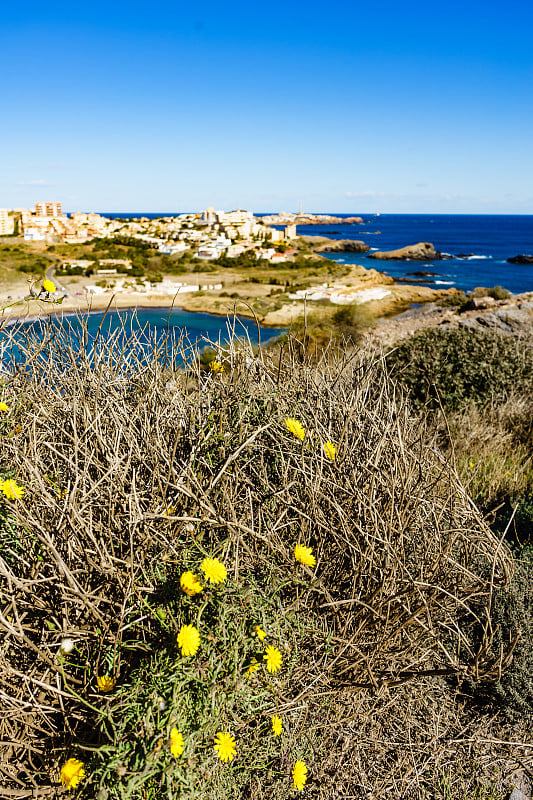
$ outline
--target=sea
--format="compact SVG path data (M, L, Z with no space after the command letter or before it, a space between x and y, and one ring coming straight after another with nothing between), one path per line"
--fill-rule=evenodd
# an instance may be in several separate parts
M323 254L333 260L347 264L357 264L383 272L402 282L441 288L455 287L468 292L478 286L491 287L499 285L514 293L533 291L533 265L509 264L507 258L521 254L533 255L533 215L369 214L355 211L349 214L319 211L343 218L356 215L363 217L363 224L348 224L297 226L298 235L318 235L336 239L360 240L369 245L370 251L395 249L419 242L431 242L437 251L451 255L451 259L419 262L379 261L368 258L368 254L348 253ZM103 216L120 218L173 216L185 212L133 213L112 212ZM420 272L429 272L433 275L416 275ZM255 214L260 217L266 212Z
M54 361L61 357L63 336L67 335L76 349L81 345L94 354L98 339L105 343L105 351L119 353L132 349L142 361L143 356L150 358L155 348L159 347L159 357L164 360L170 357L174 365L180 366L194 358L196 353L208 348L215 349L234 339L238 339L249 345L263 345L285 333L286 329L260 326L250 319L230 315L226 317L200 312L189 312L179 308L140 308L133 310L116 310L105 312L95 312L80 316L73 313L60 313L45 317L19 322L15 320L9 321L0 330L0 372L9 373L15 370L18 364L26 360L26 353L33 350L35 341L41 341L39 359L44 364L49 358L49 347L45 343L49 342L54 354ZM69 368L68 361L69 355L65 349L65 369Z

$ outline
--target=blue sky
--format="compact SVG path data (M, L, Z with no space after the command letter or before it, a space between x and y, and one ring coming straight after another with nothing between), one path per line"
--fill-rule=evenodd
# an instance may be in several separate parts
M0 207L26 207L38 200L61 200L66 210L169 211L243 207L253 210L296 210L300 202L307 211L370 212L533 213L533 52L530 46L533 12L531 0L422 2L415 0L376 2L272 2L268 4L158 1L151 4L108 0L82 4L61 0L48 4L28 0L22 5L4 3L0 42L0 64L4 78L0 106Z

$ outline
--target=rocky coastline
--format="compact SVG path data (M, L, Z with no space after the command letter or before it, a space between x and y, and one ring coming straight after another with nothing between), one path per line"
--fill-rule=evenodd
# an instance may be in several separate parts
M533 292L527 292L502 300L495 300L491 297L476 297L462 307L444 306L434 302L428 303L420 308L410 309L392 318L379 319L374 327L368 333L369 338L383 345L388 345L410 336L423 329L432 328L446 329L455 328L465 328L482 332L491 331L506 335L533 335Z
M313 214L300 214L280 213L282 214L269 215L262 217L262 221L267 225L285 225L289 224L302 225L324 225L347 224L363 224L363 218L358 216L342 217L329 215Z
M371 248L364 242L359 240L343 239L333 239L321 236L302 236L300 238L310 245L316 253L350 252L355 253L367 253Z

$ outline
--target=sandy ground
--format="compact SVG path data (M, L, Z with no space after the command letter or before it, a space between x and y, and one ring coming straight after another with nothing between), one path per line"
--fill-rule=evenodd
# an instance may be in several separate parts
M86 294L85 287L94 284L94 279L80 277L55 279L56 284L69 293L60 303L37 300L26 301L17 299L28 294L28 282L23 280L0 286L0 318L24 318L55 313L83 313L101 311L107 309L158 308L176 307L195 312L204 312L222 315L237 313L254 319L255 313L248 305L269 296L271 286L248 282L237 276L224 273L198 273L193 275L174 276L170 279L176 284L183 283L202 286L223 283L223 289L188 293L158 292L154 285L153 291L115 290L110 288L99 294ZM388 298L368 304L369 310L376 314L389 314L400 304L429 302L444 292L424 287L388 284L388 279L373 270L362 273L356 268L353 275L342 279L342 284L367 289L371 286L387 284L390 294ZM280 307L256 315L263 325L288 326L304 313L304 304L300 301L288 301ZM222 291L227 294L235 292L239 295L238 299L220 295ZM308 301L307 307L310 311L316 305Z

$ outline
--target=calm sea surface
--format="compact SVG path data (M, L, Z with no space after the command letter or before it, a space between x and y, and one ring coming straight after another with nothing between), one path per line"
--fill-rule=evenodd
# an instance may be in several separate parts
M149 355L154 342L162 342L168 333L169 342L177 345L182 341L186 353L191 355L195 349L201 350L211 343L225 343L234 336L257 345L259 339L263 344L284 333L283 329L258 327L252 320L236 317L225 317L176 309L138 309L134 311L127 310L85 314L88 336L87 347L91 349L97 336L109 342L114 339L119 350L133 334L136 338L136 347ZM47 339L56 332L68 331L72 340L81 342L82 325L78 316L70 314L59 315L18 324L8 325L4 332L0 331L0 356L5 366L10 361L20 361L21 354L17 341L23 346L27 336L34 334L40 339Z
M364 225L298 226L297 233L303 235L323 235L336 239L355 239L364 241L373 250L390 250L423 241L434 243L436 250L453 255L454 259L442 261L409 262L375 261L362 254L331 254L327 257L342 263L353 263L380 270L396 278L420 280L423 285L447 287L452 286L468 291L478 286L502 285L514 293L533 291L533 265L508 264L506 259L519 254L533 254L533 215L486 215L364 214L354 210L353 214L363 216ZM104 216L124 217L143 216L150 218L173 215L181 212L142 213L126 214L112 213ZM414 276L409 274L418 271L436 272L434 276ZM350 215L334 214L341 217Z
M479 286L501 285L515 293L533 290L533 265L510 264L505 259L520 254L533 254L533 215L413 215L383 214L379 216L361 215L365 221L363 225L299 226L298 233L302 235L325 235L334 239L355 239L364 241L373 250L391 250L419 242L432 242L438 251L452 255L453 259L441 261L408 262L396 261L376 261L363 254L340 253L327 256L342 263L353 263L380 270L396 278L423 280L423 285L447 287L452 286L467 291ZM418 271L433 272L437 275L422 277L409 274Z

